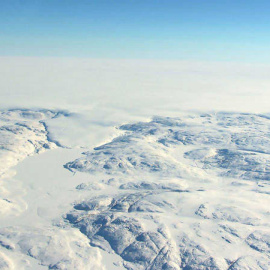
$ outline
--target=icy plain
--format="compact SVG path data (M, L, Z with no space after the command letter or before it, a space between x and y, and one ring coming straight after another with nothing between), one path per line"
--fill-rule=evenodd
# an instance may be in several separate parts
M218 67L170 63L150 63L124 62L120 63L96 61L89 62L24 59L19 60L23 67L17 68L15 59L3 59L6 68L11 66L16 74L14 81L21 82L22 88L9 94L7 90L16 85L9 79L10 71L1 80L0 143L0 269L109 269L151 270L206 269L270 269L270 263L270 167L269 163L270 147L270 117L261 101L261 110L255 105L261 93L256 91L249 75L255 67L239 66L237 78L231 67ZM53 77L54 72L61 70L60 75L69 67L74 71L79 66L85 68L84 72L78 73L72 79L82 79L86 83L85 77L88 73L101 93L96 90L75 92L63 101L63 88L43 94L44 101L39 100L40 95L29 99L29 88L34 87L33 81L45 81L39 90L49 86L39 64ZM189 83L183 78L178 79L179 74L185 74L189 79L194 75L197 79L197 87L207 84L210 89L201 99L193 81ZM124 87L128 81L133 85L127 94L122 90L105 90L108 85L103 82L104 77L114 79L115 87ZM229 112L242 103L232 95L234 85L240 87L241 99L251 106L245 110L240 106L237 112ZM262 89L270 84L265 77L265 67L259 67L253 77L262 83ZM211 87L218 85L217 74L231 91L215 93ZM143 96L144 88L133 93L134 86L159 87L157 92L150 90ZM208 111L203 100L212 96L223 98L220 103L210 98ZM180 80L183 87L192 91L179 92L171 86L178 87ZM58 85L61 78L55 84L49 76L51 86ZM74 89L82 84L73 80ZM231 104L219 105L231 98ZM162 80L156 74L165 74ZM264 100L270 95L265 91ZM92 78L100 73L102 77ZM243 78L250 82L249 87ZM163 105L166 100L168 108Z

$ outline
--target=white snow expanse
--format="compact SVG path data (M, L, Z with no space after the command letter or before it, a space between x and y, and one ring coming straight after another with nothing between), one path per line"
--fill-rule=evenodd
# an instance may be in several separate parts
M270 122L269 105L270 91L269 66L255 65L143 61L28 58L7 58L0 58L0 269L74 269L113 270L128 269L132 270L225 269L270 269L270 163Z

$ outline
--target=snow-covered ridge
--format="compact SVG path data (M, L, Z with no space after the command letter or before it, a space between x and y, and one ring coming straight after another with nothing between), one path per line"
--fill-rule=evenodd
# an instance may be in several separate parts
M63 116L69 116L65 111L59 111L45 110L11 109L0 112L0 180L10 176L15 172L10 171L10 168L14 166L27 157L37 153L41 153L49 149L53 149L62 145L57 142L51 136L46 123L47 120ZM16 214L24 208L23 202L17 202L9 199L9 192L2 187L0 191L1 198L0 201L0 213L11 213Z
M46 124L46 120L63 116L67 116L67 113L63 111L41 110L13 109L0 112L0 154L1 158L0 167L0 176L10 167L15 165L27 156L44 151L46 149L51 149L60 146L59 143L51 138Z
M91 172L103 171L109 174L114 173L124 173L131 174L135 171L154 172L158 172L159 174L180 176L182 171L182 173L192 175L196 170L193 172L192 167L201 168L205 170L215 168L219 168L219 175L234 176L246 179L259 179L266 180L270 178L270 168L267 161L270 153L270 121L266 116L247 114L232 114L218 113L214 115L192 115L184 119L173 118L155 117L152 122L126 125L121 126L120 129L127 131L125 135L118 137L109 143L95 148L93 152L84 152L85 157L76 160L65 165L67 169ZM187 158L193 161L192 166L187 164ZM180 160L179 152L184 152Z

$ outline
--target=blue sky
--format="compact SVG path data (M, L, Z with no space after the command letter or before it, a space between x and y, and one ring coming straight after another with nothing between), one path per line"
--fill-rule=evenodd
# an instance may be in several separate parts
M270 1L240 0L196 0L96 0L19 0L0 0L0 55L17 56L55 56L103 58L145 59L156 59L214 61L270 62Z

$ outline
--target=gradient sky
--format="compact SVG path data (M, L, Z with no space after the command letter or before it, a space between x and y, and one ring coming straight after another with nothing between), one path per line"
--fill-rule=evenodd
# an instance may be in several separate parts
M147 59L163 59L211 61L257 62L270 63L270 1L246 0L184 0L78 0L0 0L0 56L55 56L104 58Z

